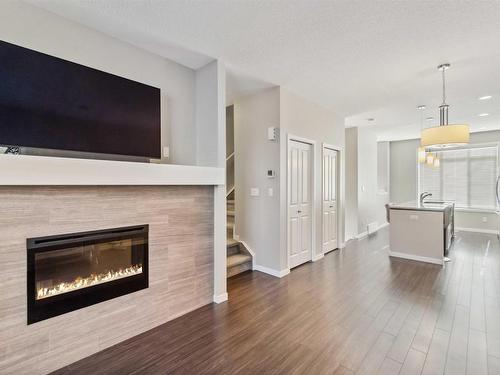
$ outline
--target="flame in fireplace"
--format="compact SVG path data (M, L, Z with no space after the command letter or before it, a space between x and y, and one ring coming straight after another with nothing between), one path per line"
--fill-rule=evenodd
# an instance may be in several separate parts
M62 282L52 287L46 288L39 288L37 291L37 300L42 299L61 294L107 282L142 273L142 265L136 265L115 271L110 271L100 274L91 274L90 276L82 278L80 276L71 282Z

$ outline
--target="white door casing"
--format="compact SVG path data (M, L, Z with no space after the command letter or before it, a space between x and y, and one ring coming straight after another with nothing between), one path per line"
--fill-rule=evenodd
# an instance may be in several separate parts
M290 140L288 150L288 244L289 263L290 269L301 264L312 260L312 217L313 213L312 206L313 194L312 190L313 164L313 148L311 144L293 140Z
M338 238L337 234L338 222L338 208L337 187L338 175L337 160L338 151L328 148L323 148L323 153L322 168L323 170L322 177L323 182L322 189L322 249L323 253L333 250L338 247Z

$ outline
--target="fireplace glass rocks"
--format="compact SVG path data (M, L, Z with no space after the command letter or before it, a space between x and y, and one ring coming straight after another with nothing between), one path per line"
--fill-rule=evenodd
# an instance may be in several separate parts
M28 305L28 324L42 320L126 294L148 287L148 225L136 226L37 238L27 239L28 263L27 287Z

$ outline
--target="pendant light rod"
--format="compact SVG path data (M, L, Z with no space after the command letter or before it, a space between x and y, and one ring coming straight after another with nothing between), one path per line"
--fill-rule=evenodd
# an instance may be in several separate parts
M442 103L439 108L440 114L440 126L448 125L448 111L449 105L446 104L446 96L445 75L445 71L450 68L450 64L449 63L445 63L438 66L438 71L439 69L442 73Z

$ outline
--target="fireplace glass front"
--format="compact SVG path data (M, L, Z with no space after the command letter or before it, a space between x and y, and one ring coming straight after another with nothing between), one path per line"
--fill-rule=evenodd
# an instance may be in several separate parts
M27 239L28 257L28 324L32 323L113 298L148 287L148 225L137 226L38 238Z

